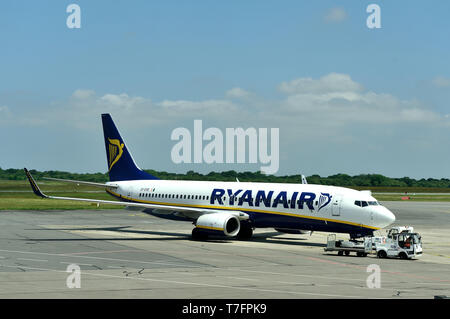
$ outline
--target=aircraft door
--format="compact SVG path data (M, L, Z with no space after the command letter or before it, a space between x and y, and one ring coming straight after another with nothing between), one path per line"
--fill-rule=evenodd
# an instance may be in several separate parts
M341 212L341 201L342 195L338 195L340 194L336 195L335 195L334 199L333 199L331 207L332 209L332 216L340 216Z

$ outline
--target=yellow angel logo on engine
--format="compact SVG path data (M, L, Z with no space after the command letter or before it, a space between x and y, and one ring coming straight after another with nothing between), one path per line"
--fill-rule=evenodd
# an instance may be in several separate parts
M109 145L109 162L109 171L113 167L116 162L120 159L123 153L124 144L122 143L117 139L109 139L108 137Z

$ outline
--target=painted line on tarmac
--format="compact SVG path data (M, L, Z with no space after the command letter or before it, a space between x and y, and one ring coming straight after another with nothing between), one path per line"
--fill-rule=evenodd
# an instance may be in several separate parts
M62 264L72 265L74 264L80 266L85 266L96 267L95 265L89 264L85 264L73 262L74 263L64 262L59 262Z
M54 256L70 258L78 258L93 259L111 261L115 261L131 263L150 264L155 264L169 266L173 266L187 268L200 268L200 266L196 266L166 262L154 262L146 261L132 260L122 259L110 258L90 256L72 256L69 254L57 254L37 252L18 251L8 250L4 250L0 249L1 252L5 252L25 254L40 255L50 256Z
M381 273L383 273L398 276L411 277L417 279L431 280L441 282L450 282L450 280L446 280L444 279L426 276L415 275L410 273L402 272L397 272L385 270L380 269ZM351 268L362 269L360 270L366 269L367 266L353 265L348 264L329 260L321 258L313 257L304 257L307 259L320 262L325 263Z
M48 262L48 260L37 259L23 258L17 258L17 260L33 261L42 262Z
M340 277L328 277L317 275L309 275L311 274L305 275L300 274L284 273L270 272L253 270L241 269L232 269L235 270L247 272L250 272L266 274L280 275L289 276L308 277L315 277L319 278L336 280L351 281L361 281L365 282L367 280L365 279L346 278Z
M240 277L226 276L224 276L218 275L214 275L214 277L220 277L239 280L255 281L260 281L257 279L244 278Z
M146 278L131 277L127 276L126 277L113 275L88 273L84 271L80 275L86 275L109 278L121 279L125 279L145 281L150 281L167 283L206 287L211 288L222 288L234 290L246 290L260 292L265 292L285 294L306 295L311 296L315 296L337 298L363 298L360 296L343 295L333 294L309 293L306 292L288 291L269 289L256 288L246 287L240 287L221 285L179 281L158 279ZM56 272L68 274L66 273L68 272L59 270L31 267L19 267L25 269ZM0 266L8 268L19 268L18 266L0 265Z
M116 251L96 251L86 252L68 253L64 255L69 256L75 255L74 256L92 254L101 254L114 253L131 252L142 252L142 250L118 250Z

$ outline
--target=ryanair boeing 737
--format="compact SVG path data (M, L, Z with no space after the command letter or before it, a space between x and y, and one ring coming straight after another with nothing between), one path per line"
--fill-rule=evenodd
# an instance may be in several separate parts
M307 184L256 183L246 182L188 181L161 180L140 169L134 161L109 114L102 114L102 119L109 175L110 181L104 184L69 180L62 181L101 187L118 201L48 196L41 191L28 170L24 169L35 194L43 198L91 202L127 206L161 218L190 221L195 225L192 233L193 239L203 239L212 234L243 238L250 238L255 228L274 228L278 231L288 233L302 233L306 231L317 231L347 233L353 238L372 235L374 231L385 227L396 221L393 213L383 206L367 191L359 191L341 187Z

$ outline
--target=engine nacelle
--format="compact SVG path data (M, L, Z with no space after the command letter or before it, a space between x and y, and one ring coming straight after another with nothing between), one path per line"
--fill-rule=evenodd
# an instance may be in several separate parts
M312 232L308 230L293 229L281 228L275 228L276 231L284 233L293 234L307 234Z
M232 214L228 213L213 213L209 214L205 214L199 217L196 222L196 228L206 233L225 235L231 237L237 235L240 229L240 221L238 217Z

